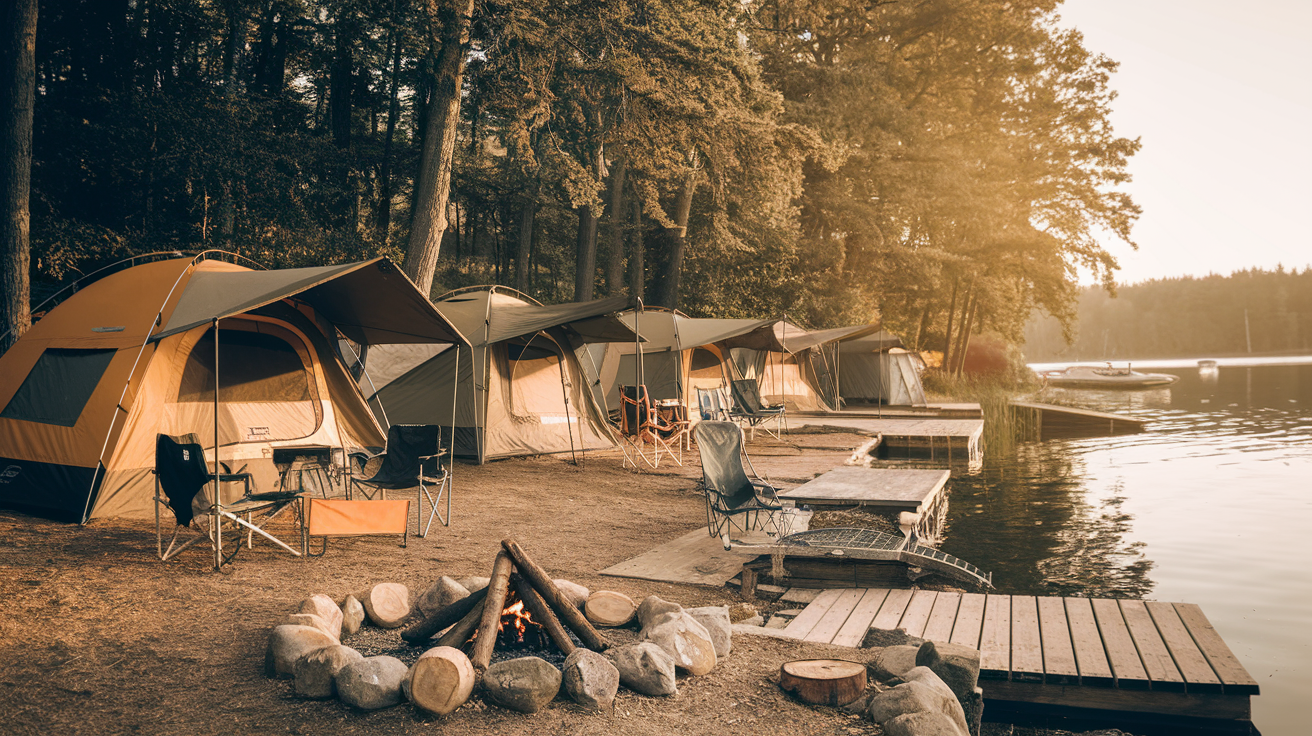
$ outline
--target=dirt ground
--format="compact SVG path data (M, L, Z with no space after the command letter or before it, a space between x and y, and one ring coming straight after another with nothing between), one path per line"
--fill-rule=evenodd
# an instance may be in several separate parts
M402 549L390 538L335 541L324 558L303 561L262 546L242 552L228 573L212 572L208 549L194 548L165 564L154 558L154 522L105 520L82 527L0 511L0 594L6 607L0 621L0 731L7 733L402 733L569 734L878 734L879 727L829 708L802 706L778 691L777 674L782 662L805 657L852 657L852 651L745 636L735 637L733 652L705 677L681 678L677 696L651 699L622 689L613 711L597 715L559 699L543 711L528 716L485 705L478 696L446 719L427 716L407 704L371 713L357 712L338 702L297 699L288 681L265 678L262 667L268 632L309 595L322 592L336 599L380 581L402 582L418 595L439 576L487 575L501 538L514 537L551 573L593 588L617 590L637 599L653 594L688 605L732 603L739 597L731 591L598 576L596 572L705 524L703 498L694 490L700 473L695 451L686 454L685 465L638 472L622 468L619 452L590 453L580 468L559 457L511 460L455 467L452 523ZM788 488L840 464L864 438L842 434L790 435L787 443L757 442L750 449L758 471Z

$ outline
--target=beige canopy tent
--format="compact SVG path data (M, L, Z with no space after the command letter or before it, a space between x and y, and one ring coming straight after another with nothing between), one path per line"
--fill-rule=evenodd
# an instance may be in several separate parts
M927 400L921 380L922 363L917 355L903 349L901 340L888 332L878 332L860 338L838 342L839 390L844 401L873 403L897 406L927 406Z
M495 286L470 288L446 294L435 302L436 308L472 340L472 350L445 349L441 346L374 346L367 354L359 381L376 416L385 423L445 423L455 408L455 446L457 455L477 458L479 462L505 457L583 451L615 446L612 431L591 393L575 351L591 343L634 342L636 335L615 314L630 303L624 298L545 306L512 289ZM459 386L459 397L453 399L453 389Z
M77 284L78 290L38 321L0 360L0 504L79 521L112 516L146 518L154 515L152 470L157 434L198 434L212 463L216 451L222 461L253 475L257 486L269 490L278 480L272 451L288 446L357 447L382 445L383 434L334 347L341 336L356 342L463 342L460 334L389 260L382 259L331 267L259 271L218 259L231 256L208 250L200 255L157 254L132 261L126 268Z
M652 400L679 400L689 408L689 415L696 421L698 408L695 388L726 388L734 376L724 341L734 339L744 344L768 344L774 322L769 320L691 318L676 311L647 308L640 313L632 309L619 315L624 324L642 334L642 342L616 342L584 346L579 352L580 361L589 377L595 399L605 410L619 409L620 386L645 384Z
M855 338L877 332L880 325L873 324L814 331L805 329L785 319L773 322L771 330L772 340L760 340L759 333L750 340L726 340L735 370L740 376L757 380L762 398L770 404L782 404L791 412L829 412L838 407L837 367L832 346L842 340Z

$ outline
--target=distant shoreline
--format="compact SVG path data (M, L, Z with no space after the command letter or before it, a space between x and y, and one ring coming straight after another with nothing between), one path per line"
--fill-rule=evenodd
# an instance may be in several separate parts
M1040 371L1056 370L1075 365L1090 365L1101 366L1109 363L1118 368L1127 366L1161 368L1196 368L1199 360L1215 360L1218 367L1247 367L1301 365L1312 365L1312 355L1302 354L1254 355L1240 354L1230 356L1206 355L1189 358L1100 359L1041 362L1031 362L1026 364L1031 370Z

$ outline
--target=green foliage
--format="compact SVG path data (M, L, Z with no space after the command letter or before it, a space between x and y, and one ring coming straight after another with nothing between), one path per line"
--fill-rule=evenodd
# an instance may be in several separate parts
M1257 354L1312 354L1312 267L1299 271L1280 268L1269 271L1258 269L1240 271L1227 276L1215 275L1154 280L1119 288L1115 297L1093 287L1080 292L1077 307L1079 330L1074 340L1068 343L1058 321L1049 316L1038 316L1025 327L1026 352L1031 360L1040 361L1206 357L1244 354L1250 351Z
M622 252L599 248L597 283L611 258L635 259L639 237L646 247L644 282L667 278L676 267L672 243L683 243L680 308L700 316L788 316L808 326L823 327L878 319L919 347L942 348L951 318L959 332L972 304L972 332L988 330L1015 341L1035 305L1070 325L1077 268L1090 269L1110 285L1116 262L1092 238L1099 231L1128 239L1138 208L1118 190L1138 143L1115 136L1108 121L1114 63L1085 49L1079 34L1055 27L1056 0L931 0L919 3L856 3L849 0L569 0L481 1L475 5L448 221L434 291L481 283L510 283L523 270L530 294L550 303L572 297L581 206L601 217L601 239L617 235ZM33 221L34 276L54 280L126 253L222 246L275 267L328 263L386 254L399 259L406 236L437 37L419 0L136 0L119 4L45 1L39 30ZM693 182L685 239L670 238L688 182ZM619 162L626 172L619 211L609 211ZM524 222L533 223L525 263L516 252Z

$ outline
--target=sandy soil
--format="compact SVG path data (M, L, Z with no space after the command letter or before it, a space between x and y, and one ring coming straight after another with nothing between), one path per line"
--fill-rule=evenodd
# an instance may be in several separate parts
M678 696L652 699L623 690L612 713L593 714L561 700L530 717L484 705L479 698L445 719L426 716L407 705L371 713L356 712L336 701L314 702L295 698L289 683L264 677L263 658L268 631L307 596L323 592L337 599L375 582L399 581L418 594L440 575L486 575L501 539L513 535L548 571L595 589L614 589L639 599L652 593L690 606L738 601L731 591L600 577L598 571L704 524L703 500L694 488L700 472L694 451L685 457L688 467L641 472L622 469L619 452L590 454L581 468L555 457L456 466L453 523L403 548L386 538L334 542L323 559L302 561L261 546L241 553L229 573L213 573L207 549L194 549L165 564L154 558L154 522L107 520L80 527L0 511L0 591L6 608L0 620L0 730L9 733L323 733L405 733L444 730L493 734L672 734L875 734L879 727L830 709L801 706L777 690L778 667L788 659L851 655L853 651L737 636L734 652L706 677L682 679ZM784 486L802 482L841 463L863 439L851 434L792 435L787 443L756 443L750 448L758 470Z

